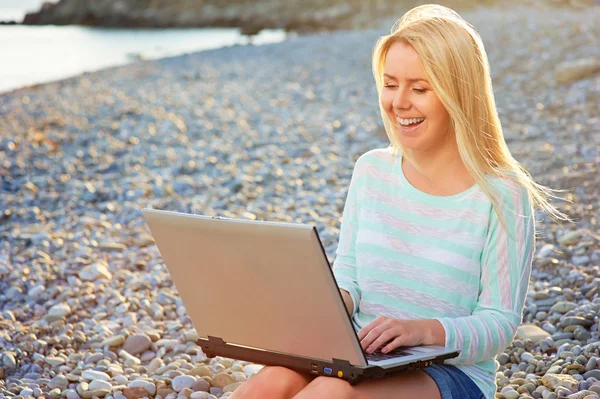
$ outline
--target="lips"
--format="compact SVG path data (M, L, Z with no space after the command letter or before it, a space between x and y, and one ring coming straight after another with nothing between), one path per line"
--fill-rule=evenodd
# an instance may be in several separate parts
M398 125L401 131L406 133L415 131L415 130L419 129L420 125L426 120L421 121L421 122L407 126L403 125Z

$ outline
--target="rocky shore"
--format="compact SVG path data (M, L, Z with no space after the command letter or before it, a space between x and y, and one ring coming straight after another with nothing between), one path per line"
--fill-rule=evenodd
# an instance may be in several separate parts
M62 0L57 3L45 3L39 11L26 15L22 23L27 25L50 24L70 24L119 27L240 27L249 34L265 29L279 29L308 31L318 29L333 29L346 27L356 27L359 22L375 21L385 12L391 10L391 3L383 0L364 2L357 0L305 0L301 2L284 2L269 0L262 0L249 2L244 0L205 0L200 2L187 0L157 0L153 1L127 0L97 0L93 2L83 3L77 0ZM417 2L404 0L409 8Z
M393 15L400 15L407 10L419 4L428 3L420 0L372 0L368 1L356 0L313 0L291 1L258 0L249 2L245 0L151 0L95 0L91 2L82 2L78 0L61 0L56 3L46 2L39 11L27 14L22 23L28 25L83 25L109 27L159 27L240 27L245 34L253 35L264 29L284 29L288 31L302 32L338 29L373 29L380 19ZM513 4L522 5L523 0L504 0L500 2L493 0L441 0L439 3L461 11L484 5L498 4L509 9ZM596 4L598 0L526 0L525 4L539 4L566 7L588 7Z
M140 214L141 207L248 218L316 224L331 262L335 254L341 214L354 161L365 151L386 145L369 61L375 38L389 30L393 19L374 30L332 32L295 37L281 44L233 47L118 67L0 95L0 398L192 399L226 397L262 366L225 358L207 359L196 342L197 335ZM598 226L600 142L600 78L593 68L569 74L579 59L598 59L599 8L583 11L516 7L508 11L486 7L462 14L481 32L490 58L498 108L510 149L540 183L566 190L560 205L577 223L560 227L538 214L539 240L523 323L514 342L499 357L498 398L598 398L600 394L600 343L598 327L600 304L600 230Z

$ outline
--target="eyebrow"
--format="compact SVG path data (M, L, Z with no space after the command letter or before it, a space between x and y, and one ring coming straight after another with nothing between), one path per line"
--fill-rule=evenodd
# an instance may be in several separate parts
M420 78L407 78L405 80L411 83L421 81L425 81L423 82L429 83L426 79ZM396 79L396 78L388 74L385 74L384 72L384 77L391 79L397 80Z

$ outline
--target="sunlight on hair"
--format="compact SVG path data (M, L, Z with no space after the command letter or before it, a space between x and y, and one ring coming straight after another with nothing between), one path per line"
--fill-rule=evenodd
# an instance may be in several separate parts
M401 42L412 46L418 55L432 87L450 115L452 128L455 133L461 159L473 178L490 199L503 227L507 229L504 215L507 210L502 208L501 194L494 183L494 177L515 183L509 185L511 191L525 189L531 198L533 206L541 209L557 222L571 220L549 202L549 198L560 198L553 194L564 190L554 190L536 183L520 163L513 158L505 141L494 98L488 58L481 38L474 27L453 10L440 5L427 4L413 8L401 17L393 26L390 34L378 38L373 51L372 67L378 93L381 97L383 85L383 70L388 50L393 43ZM380 109L392 153L401 152L418 170L422 171L406 149L400 143L391 121L382 106L380 100Z

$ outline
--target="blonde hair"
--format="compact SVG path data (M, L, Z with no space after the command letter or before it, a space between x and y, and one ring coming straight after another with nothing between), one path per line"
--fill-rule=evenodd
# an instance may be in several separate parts
M383 86L383 70L387 53L392 44L398 42L410 45L418 55L432 87L450 116L452 129L456 135L456 140L461 160L478 185L490 199L503 227L507 227L504 222L502 204L497 192L485 175L490 175L511 181L528 192L533 205L545 211L556 220L568 220L567 216L550 204L547 198L554 197L552 190L536 183L525 169L512 157L504 139L500 120L497 114L488 59L482 40L476 30L455 11L441 5L427 4L412 8L394 24L390 34L379 38L374 46L372 66L380 99ZM418 166L400 143L394 129L393 124L379 100L385 129L390 142L392 153L401 152L413 165Z

